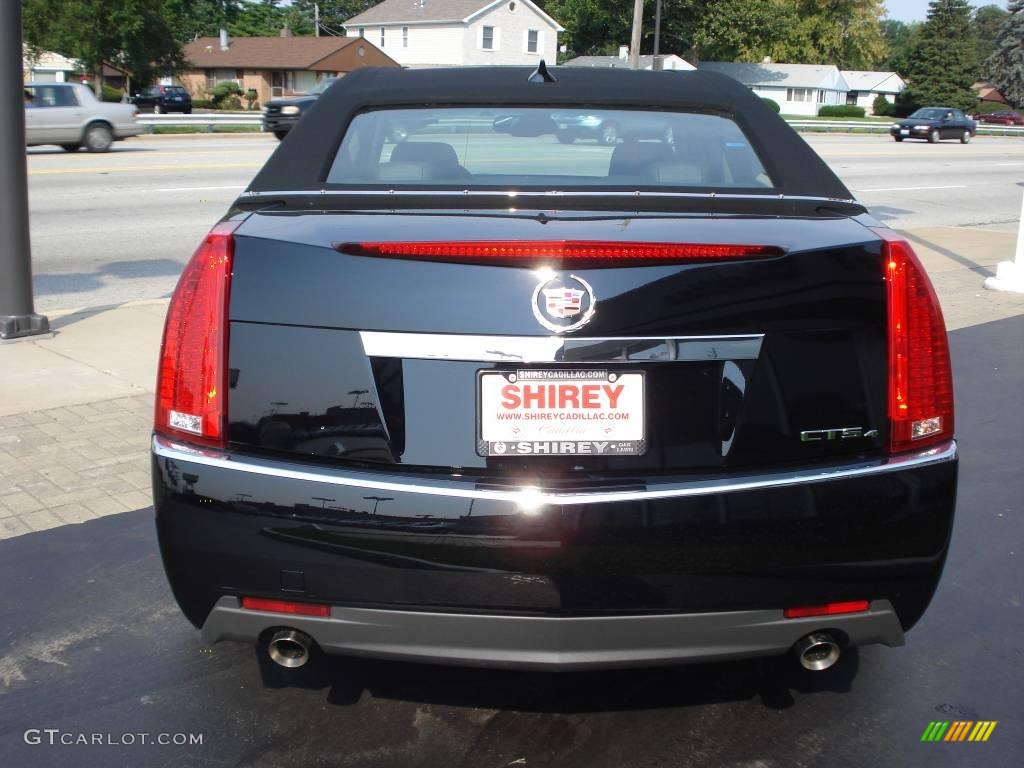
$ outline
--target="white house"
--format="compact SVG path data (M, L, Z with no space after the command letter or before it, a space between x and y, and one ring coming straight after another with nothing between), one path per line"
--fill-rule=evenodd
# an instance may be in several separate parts
M564 66L603 68L628 68L628 46L620 46L618 56L580 56L564 62ZM689 62L674 54L659 54L660 69L667 71L687 71L696 69ZM639 68L645 70L654 70L654 57L650 55L640 55L639 60Z
M27 46L23 48L23 76L26 81L47 82L63 82L70 81L73 73L83 71L82 65L78 61L65 57L57 52L44 51L32 52Z
M890 103L894 102L896 97L906 86L906 82L895 72L886 72L845 70L841 73L849 88L846 98L846 104L864 107L868 114L872 113L874 99L879 95L884 95Z
M779 104L782 114L809 116L817 115L819 108L825 105L846 104L846 93L850 90L839 69L833 65L754 63L701 62L697 67L701 70L716 72L729 76L748 86L755 94L772 100Z
M365 37L405 67L420 67L466 65L532 65L543 59L554 65L557 54L557 34L565 29L530 0L385 0L379 4L348 20L344 25L347 36Z

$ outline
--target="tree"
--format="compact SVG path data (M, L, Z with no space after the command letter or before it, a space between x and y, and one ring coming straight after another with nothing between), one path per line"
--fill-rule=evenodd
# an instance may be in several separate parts
M1009 14L1005 20L996 42L995 49L986 63L990 79L1010 103L1016 107L1024 107L1024 0L1012 0L1008 6Z
M888 55L881 65L884 70L896 72L906 78L913 49L917 41L923 23L917 22L906 23L897 20L885 19L881 23L882 34L888 49Z
M218 35L219 29L228 27L237 17L242 7L242 0L165 0L169 15L169 23L175 38L181 44L188 43L198 37Z
M1003 23L1009 15L1005 9L995 5L986 5L977 9L974 14L973 25L977 40L976 51L976 58L980 66L979 77L986 77L985 63L995 49L996 41Z
M780 60L796 63L834 64L841 69L874 69L885 58L887 50L880 23L885 11L883 0L789 0L793 5L796 21L780 51Z
M702 58L709 60L757 62L768 56L775 56L780 43L784 41L795 20L792 6L778 0L720 0L709 5L699 21L694 36L694 44L698 47Z
M153 72L171 72L183 65L181 50L168 23L170 16L165 0L23 0L23 32L26 43L32 48L51 50L80 61L95 72L95 88L98 96L102 96L102 65L106 62L124 69L133 74Z
M942 106L970 111L977 105L977 98L971 87L976 80L978 66L976 58L976 41L971 23L971 10L966 0L930 0L928 16L913 50L907 72L909 84L899 97L899 103L902 108L911 110L923 106Z

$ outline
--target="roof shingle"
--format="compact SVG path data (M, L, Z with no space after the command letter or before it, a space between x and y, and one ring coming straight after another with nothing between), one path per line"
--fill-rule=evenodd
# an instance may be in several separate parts
M232 37L227 51L221 51L219 39L215 37L202 37L184 46L185 58L196 68L249 68L306 70L313 68L317 62L355 42L361 38L336 37Z

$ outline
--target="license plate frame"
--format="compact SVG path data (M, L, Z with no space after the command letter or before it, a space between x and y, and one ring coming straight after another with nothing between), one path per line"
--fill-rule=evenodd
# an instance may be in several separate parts
M647 451L646 398L647 386L646 373L640 370L589 367L569 369L554 368L509 370L483 369L476 371L476 452L481 457L584 456L641 456ZM529 418L498 420L498 412L531 413ZM500 396L506 384L517 385L517 395ZM539 396L542 401L540 407L524 408L522 399L528 396L535 407ZM507 408L502 404L519 399L518 405ZM547 407L549 397L557 398L554 407ZM566 402L557 403L559 396Z

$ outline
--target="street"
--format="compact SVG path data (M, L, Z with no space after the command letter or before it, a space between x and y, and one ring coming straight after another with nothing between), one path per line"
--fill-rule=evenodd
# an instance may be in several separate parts
M206 137L149 137L120 142L108 155L68 154L54 147L28 149L36 305L38 311L92 307L166 296L173 290L179 272L209 227L216 222L278 144L263 135L238 134ZM1013 228L1018 217L1024 177L1024 141L1017 138L980 137L970 144L906 142L898 144L883 136L803 134L808 141L877 217L898 229L937 226Z

